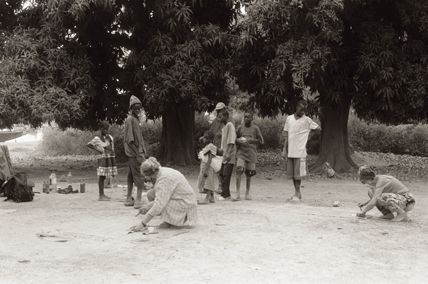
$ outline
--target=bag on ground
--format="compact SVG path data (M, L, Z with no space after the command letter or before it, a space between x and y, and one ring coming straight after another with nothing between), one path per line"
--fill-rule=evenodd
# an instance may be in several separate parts
M9 179L1 186L1 191L7 199L4 201L11 200L18 202L28 202L33 200L34 195L33 190L34 184L32 184L27 182L27 177L25 173L18 173Z

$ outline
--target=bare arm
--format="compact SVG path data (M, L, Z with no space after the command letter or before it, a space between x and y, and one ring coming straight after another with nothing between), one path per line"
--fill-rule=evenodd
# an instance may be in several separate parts
M228 144L226 149L223 154L223 160L227 162L229 162L233 151L234 147L235 144L230 143L232 144Z
M287 157L288 151L288 131L284 131L283 133L284 137L284 144L282 154L283 157Z
M375 207L378 197L382 194L383 188L378 188L374 193L373 197L370 199L365 207L362 211L361 214L365 215L366 213Z
M381 183L376 185L376 188L371 188L369 191L369 195L371 199L367 202L365 207L360 214L363 216L369 211L375 207L376 205L377 200L381 195L382 194L384 189L390 184L390 181L385 181L387 182L381 182Z

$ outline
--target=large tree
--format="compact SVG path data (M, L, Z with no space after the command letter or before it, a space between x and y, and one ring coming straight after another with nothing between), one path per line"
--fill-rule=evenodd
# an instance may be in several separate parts
M34 5L27 8L27 12L32 14L31 20L32 26L25 25L22 32L29 34L36 51L35 61L49 65L53 59L56 74L60 67L60 76L53 85L60 89L48 89L42 87L41 92L56 94L60 92L75 100L74 106L80 106L82 110L77 116L64 115L61 121L63 126L91 127L103 118L113 122L121 122L126 116L129 97L134 94L141 99L149 118L162 117L163 129L161 144L163 160L167 163L182 164L190 164L195 160L193 129L195 111L211 110L217 101L228 101L227 74L230 64L229 55L232 48L232 42L229 31L232 24L240 10L239 1L217 0L144 0L34 0ZM62 74L71 73L63 71L70 66L60 66L61 62L58 58L46 58L46 49L55 50L45 47L45 40L43 36L33 36L33 34L47 34L51 35L47 39L61 52L64 58L78 58L77 65L84 69L77 73L85 77L89 75L87 82L78 82L71 88L63 85L68 83ZM45 75L33 72L34 82L28 89L33 89ZM21 59L24 48L14 54L9 54L10 60ZM19 113L19 117L29 120L31 113ZM31 74L31 68L24 66L27 75ZM10 87L7 92L14 94ZM66 114L75 113L67 110Z
M42 6L24 9L22 5L24 1L18 1L8 0L4 6L0 6L0 14L7 15L0 24L0 127L10 127L15 123L28 123L38 127L42 122L55 120L62 127L79 125L79 122L84 121L88 111L86 104L88 95L93 85L93 81L89 74L90 64L82 48L68 45L66 39L67 30L62 27L59 22L54 20L44 11Z
M241 88L254 94L252 103L258 107L263 115L274 115L281 112L292 113L297 100L303 97L308 87L315 96L314 102L319 106L318 111L322 126L321 147L317 166L327 161L338 171L345 171L355 165L350 156L347 124L350 107L353 106L360 116L367 119L375 119L388 123L411 122L427 118L428 112L427 78L428 74L428 3L423 0L286 0L282 1L258 0L250 7L246 18L242 21L237 30L241 37L235 57L236 67L233 71Z

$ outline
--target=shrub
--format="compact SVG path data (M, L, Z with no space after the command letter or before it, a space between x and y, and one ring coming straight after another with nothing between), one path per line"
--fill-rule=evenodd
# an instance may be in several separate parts
M94 136L99 134L95 132L78 130L77 129L69 128L63 131L55 127L50 126L42 128L43 136L43 143L40 144L38 149L42 152L47 155L90 155L94 154L94 151L89 149L86 145Z
M351 114L348 126L350 143L352 148L359 151L417 155L422 156L428 156L428 124L391 126L375 123L367 123ZM43 142L38 148L46 155L94 155L94 151L90 150L86 145L95 135L99 135L99 131L84 131L70 128L62 131L55 127L43 127ZM260 128L266 144L261 149L280 149L284 143L282 133L286 116L279 116L274 119L255 117L254 122ZM151 120L142 123L143 134L149 154L154 156L159 157L160 142L162 127L161 119L155 121ZM109 130L115 140L115 149L118 160L125 160L123 142L124 126L113 124ZM208 115L198 114L195 117L195 131L194 136L196 144L198 139L210 127ZM312 131L307 146L308 154L317 154L319 150L320 134ZM236 127L242 123L242 113L233 113L232 119Z
M195 116L194 135L195 142L196 141L210 128L209 117L210 116L203 114L205 113L197 113Z
M264 118L256 117L253 123L259 127L264 139L265 144L260 148L265 149L277 149L281 147L284 139L282 135L284 125L286 117L284 116L279 116L273 119L269 118Z
M424 156L428 156L428 125L406 125L388 126L383 124L373 123L368 123L359 119L351 115L348 126L350 144L357 150L371 152L378 152L400 154L406 154Z

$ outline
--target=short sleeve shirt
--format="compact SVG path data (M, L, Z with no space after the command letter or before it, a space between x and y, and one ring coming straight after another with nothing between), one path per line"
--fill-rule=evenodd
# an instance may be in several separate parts
M237 157L243 159L243 160L248 162L255 163L257 162L257 145L255 144L243 143L245 144L239 144L237 147ZM242 125L238 127L237 132L237 137L242 137L254 139L262 139L261 131L260 131L259 127L255 125L251 125L250 127L246 127L245 125Z
M133 115L129 115L125 121L124 146L126 156L131 157L136 157L143 156L144 149L143 146L144 141L142 136L142 132L140 127L138 118L134 117ZM136 149L130 145L132 141L137 148Z
M230 158L231 158L229 163L234 164L236 159L236 147L235 143L236 139L236 133L235 128L232 122L228 122L222 129L221 149L226 152L227 147L229 144L233 144L233 150Z
M288 131L288 158L304 158L307 156L306 147L310 131L310 130L318 128L318 124L316 123L310 118L304 115L301 117L296 119L295 115L289 115L286 120L284 127L284 131Z

